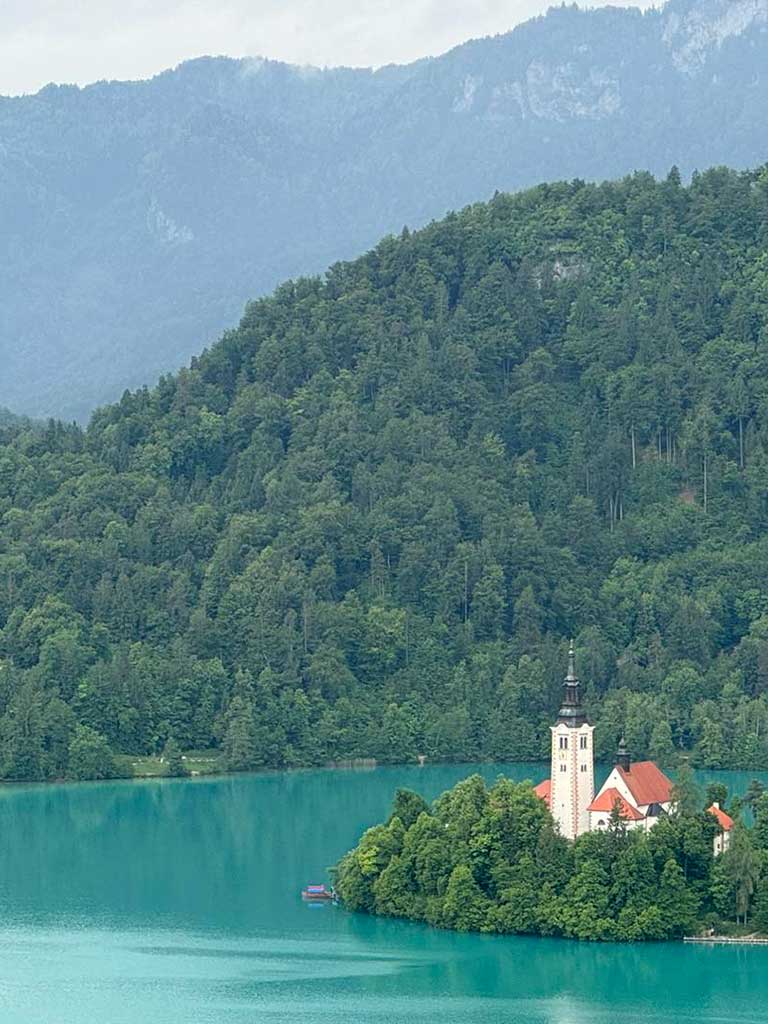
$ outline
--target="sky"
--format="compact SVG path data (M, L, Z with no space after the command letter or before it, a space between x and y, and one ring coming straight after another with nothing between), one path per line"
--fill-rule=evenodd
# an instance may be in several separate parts
M49 82L85 84L98 80L147 78L186 59L203 55L260 56L299 64L369 66L407 62L423 56L439 54L468 39L503 32L548 8L549 0L0 0L0 94L11 95L34 92ZM634 0L611 0L615 6L631 6ZM643 0L637 0L634 6L650 6Z

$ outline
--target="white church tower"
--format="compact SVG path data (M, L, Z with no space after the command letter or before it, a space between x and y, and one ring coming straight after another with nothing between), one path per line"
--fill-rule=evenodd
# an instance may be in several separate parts
M571 840L590 830L590 815L588 809L594 797L594 777L593 726L589 724L581 703L580 684L575 674L573 642L570 643L568 672L564 684L564 696L556 724L552 728L550 809L562 835Z

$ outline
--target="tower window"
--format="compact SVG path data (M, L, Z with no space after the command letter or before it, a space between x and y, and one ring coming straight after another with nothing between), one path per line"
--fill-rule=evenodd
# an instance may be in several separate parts
M583 750L587 749L588 744L587 737L585 736L581 736L580 739L580 748Z
M562 750L568 750L568 737L562 735L559 739L559 748Z
M558 767L560 767L560 772L563 773L567 771L567 766L564 764L562 764Z
M580 768L581 772L586 772L587 770L587 766L586 764L582 764Z

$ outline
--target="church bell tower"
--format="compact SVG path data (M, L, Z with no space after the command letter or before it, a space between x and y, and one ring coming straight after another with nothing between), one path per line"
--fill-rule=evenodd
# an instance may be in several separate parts
M580 684L575 673L574 642L570 642L568 671L564 684L564 696L556 723L552 728L550 809L562 835L571 840L588 831L590 825L588 808L594 797L594 777L593 726L589 724L581 702Z

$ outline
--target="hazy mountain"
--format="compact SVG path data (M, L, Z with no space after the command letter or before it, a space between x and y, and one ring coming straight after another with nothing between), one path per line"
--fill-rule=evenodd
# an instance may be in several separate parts
M467 43L440 58L377 71L297 68L262 60L202 59L142 83L100 83L85 89L49 86L33 97L0 99L0 403L34 415L84 416L92 407L181 364L235 319L244 302L290 275L315 271L370 246L381 234L420 224L471 201L547 178L605 178L639 168L664 171L676 163L684 173L722 161L738 167L759 163L768 155L764 129L768 104L768 0L673 0L663 11L557 8L503 36Z

